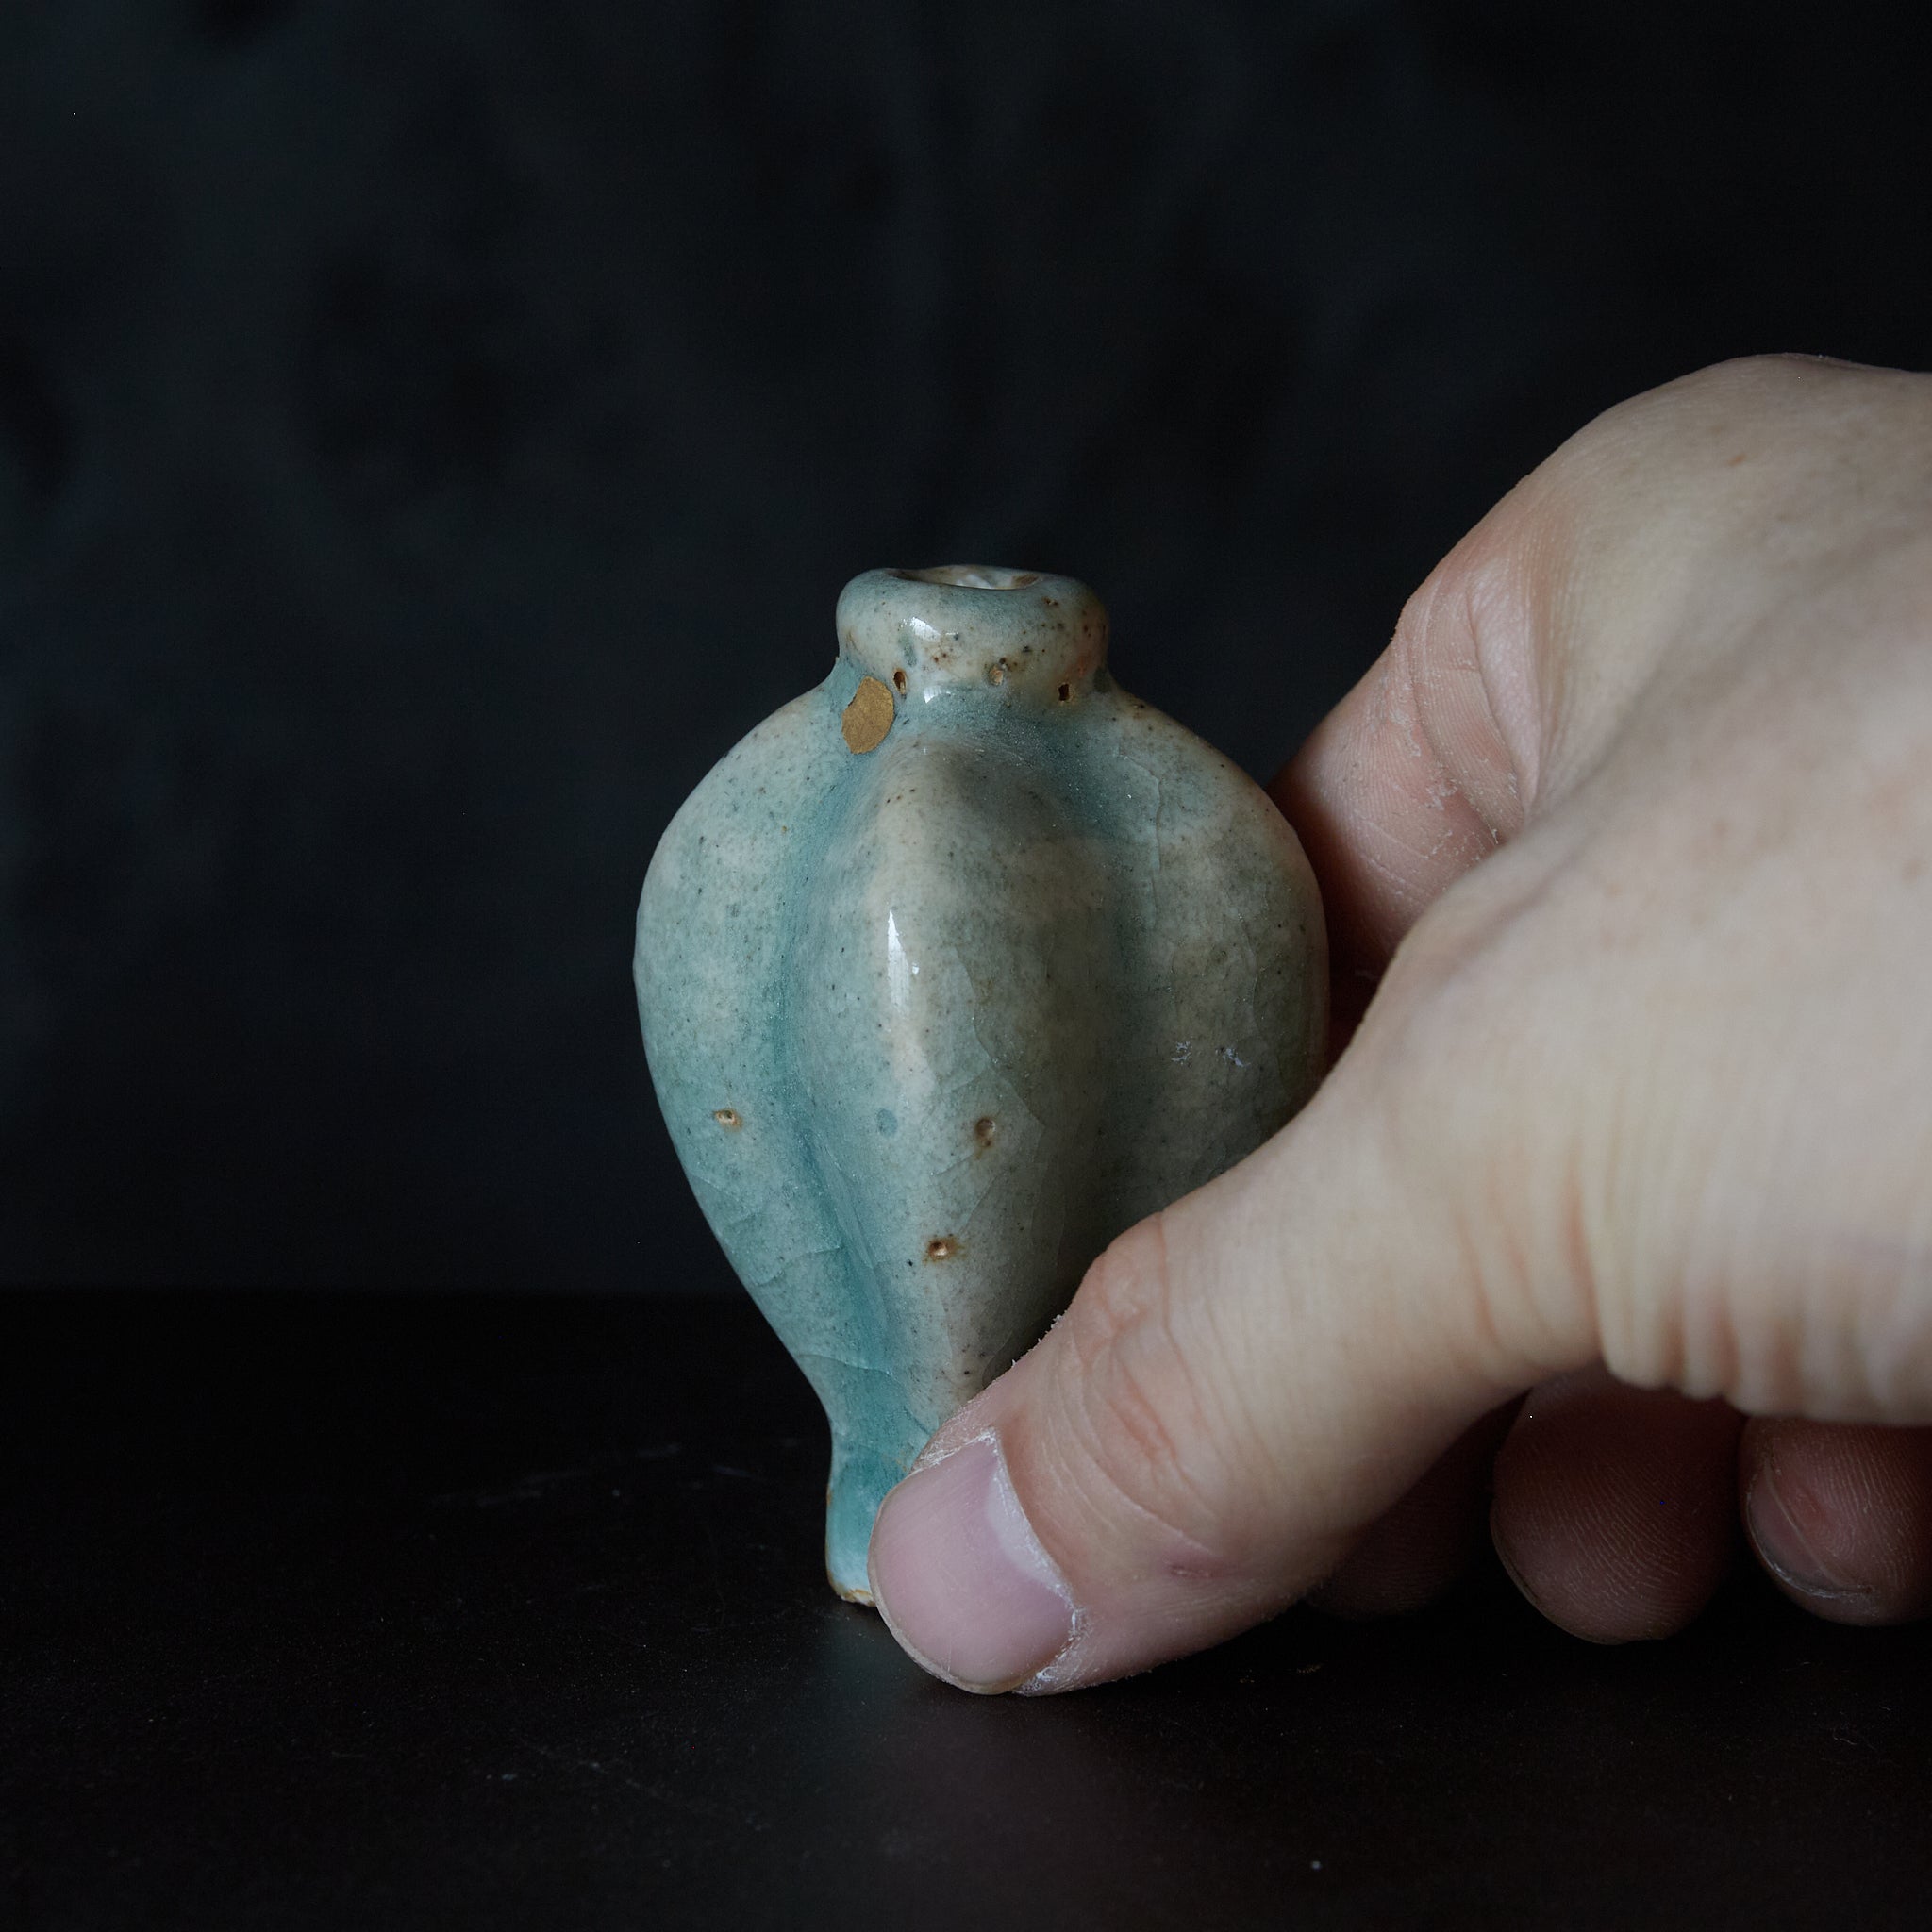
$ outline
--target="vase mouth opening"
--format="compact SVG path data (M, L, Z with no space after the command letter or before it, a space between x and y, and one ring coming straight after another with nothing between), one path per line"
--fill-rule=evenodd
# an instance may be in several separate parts
M836 622L842 656L902 700L926 703L948 691L992 689L1004 705L1060 707L1076 702L1104 675L1108 640L1108 613L1091 590L1078 580L1046 572L976 564L952 564L922 568L880 567L848 582L839 601Z
M1042 573L978 565L951 564L919 569L894 568L885 574L901 581L986 591L1010 591L1027 589L1042 581Z

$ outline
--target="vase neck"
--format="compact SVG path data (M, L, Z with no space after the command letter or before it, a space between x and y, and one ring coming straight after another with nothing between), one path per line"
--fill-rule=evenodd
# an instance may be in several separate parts
M847 584L839 600L836 622L841 653L864 672L914 701L963 687L997 687L1008 701L1046 705L1070 702L1091 688L1092 677L1106 663L1108 628L1106 609L1091 589L1071 577L983 566L955 565L921 570L881 569L865 572Z

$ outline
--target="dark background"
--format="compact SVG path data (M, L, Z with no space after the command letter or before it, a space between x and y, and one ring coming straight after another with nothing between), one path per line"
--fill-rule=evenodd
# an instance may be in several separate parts
M1366 665L1425 569L1514 478L1602 406L1716 358L1777 348L1923 366L1932 309L1923 66L1880 13L1845 7L1787 25L1763 8L1460 4L710 0L7 0L0 16L0 1279L50 1283L462 1284L603 1291L728 1286L656 1121L626 982L631 908L654 841L677 802L731 741L827 668L837 589L862 567L966 558L1072 572L1109 600L1122 679L1265 774Z

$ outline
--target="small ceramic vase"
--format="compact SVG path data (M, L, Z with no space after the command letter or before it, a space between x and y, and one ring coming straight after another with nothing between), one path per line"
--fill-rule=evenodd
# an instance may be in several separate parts
M777 711L722 758L681 808L656 849L639 908L634 971L649 1064L670 1132L702 1208L732 1264L823 1399L833 1433L826 1569L841 1595L867 1602L867 1541L877 1507L935 1430L1039 1338L1113 1236L1224 1170L1282 1126L1317 1082L1325 1032L1325 945L1317 891L1299 843L1265 794L1227 758L1116 685L1107 668L1108 618L1092 591L1065 576L958 566L867 572L847 585L837 606L838 658L824 683Z

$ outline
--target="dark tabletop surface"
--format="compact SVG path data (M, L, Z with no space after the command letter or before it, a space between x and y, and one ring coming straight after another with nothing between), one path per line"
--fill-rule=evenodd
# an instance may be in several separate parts
M1062 1701L975 1700L924 1679L868 1612L834 1600L818 1569L824 1440L810 1394L748 1306L727 1299L63 1292L0 1296L0 1924L11 1927L600 1927L862 1925L1901 1924L1932 1919L1932 1645L1924 1630L1863 1634L1821 1625L1741 1579L1690 1635L1662 1645L1597 1650L1557 1635L1488 1573L1438 1610L1387 1626L1348 1626L1301 1611L1201 1659Z

